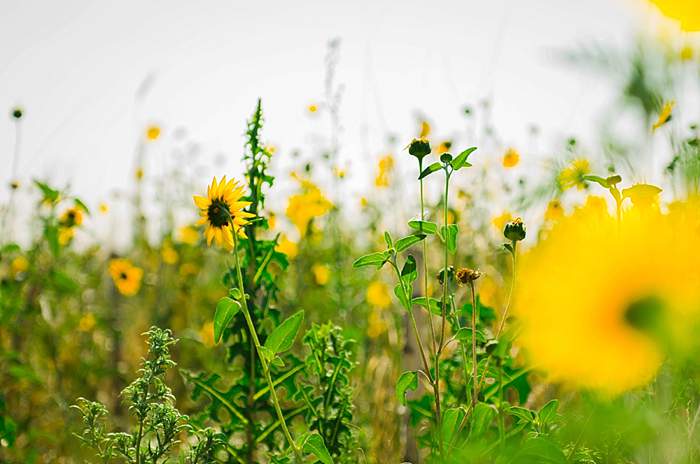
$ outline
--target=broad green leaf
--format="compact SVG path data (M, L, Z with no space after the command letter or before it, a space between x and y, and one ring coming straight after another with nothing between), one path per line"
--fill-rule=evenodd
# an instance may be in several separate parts
M304 317L304 311L301 310L286 319L277 327L271 333L266 340L264 346L270 349L273 353L278 354L289 350L292 346L303 321Z
M52 188L46 184L42 182L35 180L34 182L40 189L45 200L52 202L56 202L59 197L59 191Z
M382 252L378 252L372 253L362 256L353 262L353 267L358 268L368 266L376 266L380 269L387 260L388 260L389 256L388 252L384 251Z
M6 254L20 252L21 250L20 246L18 244L14 243L7 243L0 248L0 255L2 254Z
M457 432L457 430L465 415L465 411L461 408L448 408L444 413L442 421L442 439L445 444L450 443Z
M534 412L526 408L517 406L513 406L508 409L508 413L513 416L528 423L532 422L535 416Z
M411 303L407 298L401 283L398 283L394 288L394 293L401 303L404 308L408 310L412 309L411 308Z
M471 343L471 334L472 330L471 327L461 327L455 334L456 339L466 343ZM486 341L486 337L484 333L478 330L476 332L476 337L478 342L482 343Z
M402 405L406 405L406 400L405 395L408 390L415 390L418 386L418 376L417 372L413 371L407 371L402 373L397 381L396 388L396 396L399 401Z
M304 441L302 449L305 453L313 455L323 464L333 464L333 460L321 436L316 432L315 432L308 435Z
M424 234L413 234L415 235L410 235L402 238L397 241L395 245L396 251L400 252L419 242L424 239L425 239L426 235Z
M228 297L223 297L218 301L215 312L214 319L214 339L215 343L219 342L222 336L223 332L228 326L233 319L233 318L241 309L240 303Z
M415 258L411 255L409 255L400 273L401 279L404 283L407 289L412 289L412 284L417 278L417 267ZM408 293L412 295L412 292Z
M454 171L461 169L463 167L471 167L472 165L466 161L471 153L473 153L478 147L470 147L462 152L455 158L450 163Z
M564 454L556 444L546 438L539 437L532 438L524 442L509 462L509 464L528 464L532 463L545 464L566 464L567 460Z
M496 416L497 412L496 406L480 402L475 406L472 417L471 439L475 439L481 436L488 430L491 423Z
M408 222L409 227L421 233L426 234L435 234L437 231L437 224L429 221L422 221L417 219L413 219Z
M438 162L435 162L427 167L420 173L419 180L424 178L433 173L441 169L442 168L442 164Z
M548 424L556 418L558 405L558 399L553 399L548 402L539 410L538 415L540 421L543 426Z
M412 300L413 304L415 304L424 307L434 314L438 315L442 315L441 306L441 300L434 298L430 298L426 299L426 297L417 297Z
M439 235L440 237L446 245L449 253L452 254L456 253L457 247L457 238L459 229L457 224L449 224L446 226L441 226L440 228Z

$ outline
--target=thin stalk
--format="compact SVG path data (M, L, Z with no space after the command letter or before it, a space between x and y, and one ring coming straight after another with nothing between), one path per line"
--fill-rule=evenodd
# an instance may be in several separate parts
M429 298L428 291L428 270L429 268L428 263L427 242L424 238L422 245L423 249L423 261L424 293L428 307L428 318L431 331L432 349L433 354L437 353L436 344L436 335L433 320L433 316L429 308L430 308L428 298ZM423 223L425 220L424 185L422 177L419 181L420 185L420 218ZM419 159L419 173L422 172L422 159Z
M475 407L478 400L478 384L477 380L478 376L476 342L476 328L477 322L476 315L477 311L476 300L475 285L473 280L469 280L469 284L472 298L472 313L471 317L472 341L472 361L473 369L472 380L473 386L472 407Z
M465 385L465 396L468 400L469 396L469 386L468 361L465 343L461 341L459 342L461 350L463 367L464 371ZM458 332L461 328L461 324L459 316L455 310L454 314L455 324ZM456 306L454 301L454 297L451 296L451 304L454 309Z
M288 443L292 448L298 462L303 463L303 457L300 450L297 446L293 439L285 421L271 376L267 362L261 352L261 348L256 329L251 318L248 306L238 254L238 242L237 233L234 229L232 233L234 241L234 247L233 252L235 259L235 264L239 289L241 296L241 307L259 359L270 391L270 395L284 434Z
M441 423L440 398L439 386L440 372L440 367L439 358L444 346L445 331L447 310L447 305L448 269L448 253L447 242L445 239L444 248L444 262L442 274L443 278L442 306L441 311L441 328L440 339L435 357L435 399L437 411L437 421L439 427ZM445 231L447 230L448 220L448 206L449 186L450 174L445 167L445 189L443 203L443 222L445 226Z

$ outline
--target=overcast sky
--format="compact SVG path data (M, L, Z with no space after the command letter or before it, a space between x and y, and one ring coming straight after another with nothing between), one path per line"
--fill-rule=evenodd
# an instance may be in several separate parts
M24 107L19 178L45 177L59 183L71 182L74 192L96 201L112 188L130 185L135 145L146 125L154 121L164 128L159 150L165 150L178 128L186 128L186 138L199 142L204 156L240 153L244 123L259 96L263 98L267 116L266 136L283 154L304 146L318 121L308 117L305 106L322 99L325 52L328 40L338 36L342 41L338 80L344 84L342 157L351 160L368 148L373 156L381 154L386 129L404 136L414 132L416 108L430 116L438 132L458 127L463 117L459 109L490 95L493 100L493 118L506 144L524 144L530 123L541 126L545 138L589 133L609 96L603 80L562 66L552 59L552 52L595 40L622 47L630 41L647 16L637 0L510 0L412 1L361 0L343 1L151 1L3 0L0 18L0 108ZM9 117L0 119L0 179L8 181L15 126ZM232 156L225 170L235 175L241 168ZM149 83L140 102L134 97L145 80Z

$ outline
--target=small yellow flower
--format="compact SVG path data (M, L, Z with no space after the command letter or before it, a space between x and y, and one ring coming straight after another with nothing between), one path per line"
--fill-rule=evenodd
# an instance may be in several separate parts
M317 284L322 286L327 284L330 279L330 268L326 265L318 264L314 264L311 269L312 273L313 273L314 279Z
M133 296L139 291L143 274L143 270L135 266L127 259L112 259L109 264L109 273L118 291L125 296Z
M292 177L300 183L302 192L289 196L288 203L285 213L290 220L296 227L303 238L308 231L309 225L314 218L322 217L330 211L333 205L323 194L319 188L312 182L293 173Z
M387 325L381 316L377 311L371 311L368 318L368 322L367 333L368 337L375 339L377 338L387 331Z
M286 255L289 259L293 259L297 256L298 252L298 245L290 240L288 238L285 234L282 234L275 249L280 252Z
M59 227L58 234L58 241L61 246L67 246L71 242L74 237L75 233L75 227Z
M380 309L387 309L391 304L391 298L388 287L384 282L376 280L370 283L367 289L366 295L366 299L369 304Z
M10 182L10 187L12 190L16 190L19 189L20 185L20 183L19 181L15 179Z
M650 0L666 17L679 22L680 29L687 32L700 31L700 3L696 0Z
M363 197L360 198L360 205L363 209L367 207L369 204L369 202L367 198L363 196Z
M495 216L491 221L493 225L498 231L500 234L504 229L505 225L513 219L512 213L506 211L499 216Z
M148 127L147 126L146 135L147 140L151 141L155 141L156 140L160 137L161 131L160 127L156 125L152 125Z
M267 145L265 148L269 155L273 155L276 153L277 149L278 148L274 145Z
M656 122L652 126L652 131L655 131L672 119L672 112L675 105L675 101L670 101L663 104L661 111Z
M17 256L11 261L10 268L11 272L13 276L17 276L19 274L26 272L29 267L29 261L23 256Z
M161 256L164 263L171 265L175 264L179 261L179 256L177 252L170 243L165 243L161 250Z
M192 277L197 275L199 271L199 267L196 264L187 262L182 264L179 271L180 275L185 278Z
M96 324L96 320L93 314L89 312L83 315L79 321L78 329L83 332L89 332L94 328Z
M103 214L107 214L109 211L109 207L107 203L103 202L101 202L98 207L100 213Z
M231 252L234 242L232 231L245 237L243 228L254 215L243 210L252 203L248 201L242 201L245 189L233 179L227 181L225 175L218 184L215 176L207 191L207 196L194 196L194 202L199 209L201 218L197 225L206 225L205 234L208 246L213 241Z
M316 113L318 110L318 106L315 104L311 104L307 106L307 111L312 114Z
M427 138L430 134L431 130L431 126L430 125L427 121L423 120L422 122L421 120L419 134L418 138Z
M83 214L80 208L76 207L72 207L65 210L62 214L59 220L59 224L63 227L69 228L81 225L83 221Z
M270 230L273 230L276 226L277 217L275 213L271 212L270 212L267 220L268 226Z
M587 185L584 177L591 173L590 162L584 158L578 158L573 161L559 173L558 180L563 191L575 186L579 190L585 189Z
M184 243L190 245L196 245L199 240L199 234L196 227L192 225L186 225L178 228L178 238L179 242Z
M138 167L135 172L135 179L138 181L142 180L144 176L144 172L143 168L139 167Z
M507 149L502 159L502 165L506 168L511 168L517 166L519 162L520 158L520 154L516 149L511 147Z
M333 173L337 178L341 179L345 178L346 174L346 170L343 168L337 167L337 166L333 168Z
M439 144L436 150L437 155L439 155L447 152L451 149L452 143L452 142L448 140L449 141L444 141Z
M212 320L202 325L201 329L199 330L199 334L203 344L209 347L213 347L215 345L214 334L214 326Z
M544 214L545 221L555 221L559 219L563 216L564 212L563 207L561 203L558 199L552 199L548 204Z
M375 186L378 188L385 188L389 186L389 177L394 167L394 159L392 154L388 154L379 159L378 166L378 171L377 175L375 179Z
M679 55L681 60L684 61L690 61L693 59L694 55L694 51L691 45L685 44L681 49Z

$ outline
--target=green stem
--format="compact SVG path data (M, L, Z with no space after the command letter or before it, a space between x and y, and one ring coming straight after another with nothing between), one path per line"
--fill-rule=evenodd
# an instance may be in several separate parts
M293 439L285 421L271 376L267 362L261 351L261 345L249 311L238 254L238 242L237 233L234 229L232 233L234 241L234 247L233 252L235 259L235 264L239 289L241 296L241 307L258 356L260 360L263 372L269 387L271 399L285 436L288 443L292 448L299 464L303 462L303 457L300 450Z
M439 359L444 346L445 331L447 311L447 292L449 275L448 274L448 259L447 236L444 237L444 262L442 274L443 278L442 306L441 311L441 328L440 339L435 357L435 397L437 412L436 412L438 427L441 425L440 397L439 387L440 373L440 366ZM448 223L448 206L449 186L450 174L446 167L445 169L445 189L443 203L443 220L445 227L446 234Z
M472 359L473 371L472 380L473 386L472 407L475 407L478 400L478 384L477 380L478 376L476 342L476 328L477 322L476 313L477 315L476 297L474 281L470 280L469 282L472 299L472 313L471 317L472 339Z
M427 241L425 238L422 242L423 250L423 267L424 293L428 307L428 318L431 331L432 351L433 355L437 352L436 345L436 335L433 320L433 316L430 310L428 290L428 271L429 267L428 264ZM422 177L419 181L420 185L420 218L423 223L425 220L424 185ZM422 172L422 159L419 159L419 173Z

